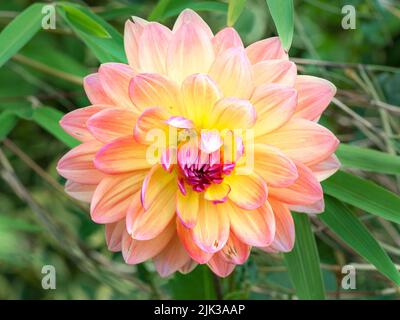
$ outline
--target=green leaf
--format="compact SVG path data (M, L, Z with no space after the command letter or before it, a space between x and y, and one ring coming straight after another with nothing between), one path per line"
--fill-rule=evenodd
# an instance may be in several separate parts
M293 217L295 222L295 227L296 239L294 247L292 251L284 254L285 261L288 268L289 275L296 291L296 295L301 299L325 299L324 286L320 266L320 261L314 236L311 228L311 224L308 216L304 214L293 213Z
M11 131L15 126L17 124L18 118L16 114L11 112L6 111L1 113L0 114L0 141L2 141Z
M387 174L400 174L400 157L386 153L374 150L344 144L340 144L340 145L336 153L342 163L343 167L349 167L358 168L363 170Z
M365 259L376 267L379 271L400 286L400 275L395 266L385 251L381 247L368 230L347 207L337 200L328 196L325 199L325 212L317 216L346 243Z
M30 6L26 9L4 28L0 34L0 67L5 63L25 45L41 28L41 21L43 17L42 12L43 3L37 3Z
M246 0L229 0L228 3L227 26L233 26L241 14L245 6L246 2Z
M191 273L184 275L176 273L174 277L169 281L168 286L172 293L172 297L175 299L191 299L189 300L198 299L216 299L215 287L214 286L213 277L208 267L203 265L199 265Z
M125 54L122 35L103 19L89 10L88 8L75 4L64 2L58 3L58 12L60 15L79 37L89 48L101 63L112 62L119 62L126 63L127 61ZM103 28L108 33L109 37L100 37L86 33L72 21L69 18L66 11L64 10L63 5L67 5L73 7L87 16Z
M283 48L287 51L289 50L292 42L294 29L294 15L293 0L266 0L273 20L275 24L279 37L282 43Z
M159 0L157 4L151 12L148 17L148 20L153 21L159 21L163 15L171 1L172 0Z
M218 2L206 1L202 1L204 2L192 2L177 6L166 11L165 13L160 20L162 21L168 18L173 17L177 15L183 10L186 8L189 8L196 11L206 11L215 12L226 13L228 9L228 5L226 3Z
M69 147L74 147L78 145L80 141L78 141L66 133L64 131L60 126L59 123L63 115L63 113L55 109L48 107L40 107L35 109L34 110L32 119L43 128Z
M374 183L345 172L339 171L328 179L322 183L323 188L325 193L344 202L366 211L372 214L383 217L385 219L398 223L400 223L400 216L399 212L400 204L400 197L380 186Z
M65 16L68 20L70 24L74 25L78 29L87 34L102 38L110 38L111 36L104 27L93 19L82 10L70 4L63 3L59 6L66 12Z

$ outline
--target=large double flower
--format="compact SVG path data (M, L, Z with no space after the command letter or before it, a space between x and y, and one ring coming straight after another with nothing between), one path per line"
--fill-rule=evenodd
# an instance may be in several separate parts
M340 165L333 154L339 142L331 132L316 122L335 94L335 88L330 82L316 77L297 75L296 67L282 48L278 37L261 40L245 48L234 28L226 28L214 35L206 23L193 11L185 10L179 16L172 30L160 24L135 17L126 23L124 39L129 64L113 63L102 64L97 72L86 77L84 83L85 90L92 105L69 113L61 121L61 126L82 143L64 156L58 163L58 172L67 179L66 190L72 197L89 202L92 221L106 225L106 239L110 251L121 251L127 263L134 264L153 259L157 270L164 277L176 271L189 272L198 264L207 264L218 276L228 276L236 266L246 261L253 246L268 252L290 251L294 243L294 226L290 210L315 214L323 210L323 193L320 182L335 172Z

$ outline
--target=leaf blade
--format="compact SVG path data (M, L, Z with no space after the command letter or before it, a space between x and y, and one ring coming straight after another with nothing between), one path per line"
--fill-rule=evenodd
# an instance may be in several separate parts
M246 0L229 0L228 3L227 23L228 26L233 26L241 14L244 9L246 2Z
M294 15L293 0L266 0L273 20L275 24L279 37L282 43L283 48L287 51L289 50L292 42L294 29Z

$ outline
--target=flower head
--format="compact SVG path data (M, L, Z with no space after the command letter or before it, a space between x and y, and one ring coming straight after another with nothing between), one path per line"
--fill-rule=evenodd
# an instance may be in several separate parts
M189 272L198 264L207 264L218 276L228 276L236 266L246 261L253 246L268 252L290 252L294 243L294 225L290 210L308 213L323 212L323 193L319 182L338 170L339 163L333 154L338 144L336 137L317 122L337 90L330 82L316 77L297 75L296 64L290 62L277 37L261 40L245 48L234 28L226 28L214 35L206 23L193 11L185 10L179 16L172 30L156 22L148 22L136 17L126 23L124 39L129 64L113 63L102 64L97 73L87 76L84 81L85 90L92 105L67 114L61 121L63 129L83 143L68 152L58 163L58 173L67 179L66 192L77 199L89 202L92 221L106 225L106 239L110 251L121 251L126 262L133 265L153 258L157 271L164 277L176 271Z

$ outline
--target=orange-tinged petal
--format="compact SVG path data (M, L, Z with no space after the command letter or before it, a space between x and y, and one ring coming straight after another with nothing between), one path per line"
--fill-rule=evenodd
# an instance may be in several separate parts
M226 262L237 265L238 264L242 264L246 262L249 256L251 247L248 245L239 240L233 232L230 232L230 234L229 238L227 242L220 252L222 257L226 260Z
M147 240L142 241L133 239L130 234L125 231L122 241L122 251L124 259L127 264L136 264L141 263L158 255L167 245L171 241L172 237L176 236L175 223L171 222L158 236L153 239Z
M83 79L83 83L84 89L89 100L93 105L99 104L110 105L114 105L114 103L112 99L108 96L104 90L100 81L99 75L98 73L94 73L87 76Z
M212 110L212 112L209 116L209 122L207 126L211 128L216 128L220 130L229 129L246 129L252 127L256 121L256 113L255 109L249 100L228 97L219 100L215 105Z
M288 60L288 56L283 48L279 39L279 37L272 37L258 41L252 44L246 48L246 52L251 63L254 64L265 60L284 59Z
M137 116L132 110L124 108L109 108L95 114L89 118L87 122L87 126L94 137L98 140L102 142L107 143L117 138L125 136L133 136L134 128Z
M156 201L146 210L143 209L140 198L140 193L133 199L128 211L127 220L127 229L134 239L139 240L146 240L153 239L161 233L175 215L176 205L176 196L177 188L176 181L172 181L165 187L164 192L161 193Z
M177 32L183 24L190 24L194 26L195 28L200 29L211 39L213 36L213 34L210 28L206 22L194 11L190 9L184 9L179 15L173 27L173 32Z
M220 55L217 56L210 69L209 73L212 78L217 82L219 87L225 96L235 96L233 97L248 99L252 93L253 83L251 65L243 48L236 47L227 50Z
M110 251L114 252L118 252L122 250L122 239L124 234L126 234L125 220L123 219L117 222L111 223L105 225L105 234L107 246Z
M191 188L187 188L185 196L182 192L177 192L177 206L176 210L179 217L183 224L188 228L193 228L197 223L197 218L199 207L199 193L195 192Z
M212 253L219 251L225 244L229 236L229 222L228 213L223 211L217 211L217 205L207 200L201 199L199 204L199 208L196 226L192 229L193 235L193 239L198 246L203 250L207 252Z
M205 122L212 112L213 107L216 101L222 97L222 95L216 83L206 74L194 74L189 76L183 81L181 89L183 104L182 114L192 120L198 127L202 127Z
M294 163L283 153L278 149L274 147L266 145L260 144L254 144L254 162L255 172L261 176L267 184L267 186L278 187L286 187L290 185L296 181L298 177L297 169Z
M150 22L144 26L139 40L138 53L139 62L141 71L144 72L166 74L166 60L167 50L172 37L172 32L166 27L158 23L154 22Z
M252 96L251 101L256 109L257 117L257 121L254 126L254 136L259 136L270 132L280 127L287 122L291 118L295 111L297 100L297 94L295 89L281 84L268 84L257 87Z
M213 257L208 261L208 265L213 272L217 275L222 278L226 277L232 273L235 267L235 264L229 263L223 258L221 253L217 253L213 255Z
M231 27L226 27L218 32L212 40L212 43L214 47L214 51L216 56L220 55L223 52L231 48L233 48L238 47L243 48L243 44L241 39L239 35L235 29Z
M201 264L207 263L209 261L213 254L202 250L198 245L194 242L192 233L193 233L192 229L186 227L182 224L180 220L177 219L176 223L177 227L177 233L182 244L187 252L191 257L194 260L198 263Z
M97 223L109 223L117 221L125 217L134 195L139 191L145 176L145 171L140 171L132 173L118 175L116 176L109 176L103 179L95 190L91 204L91 219Z
M65 185L65 191L68 195L77 200L85 202L90 203L97 185L95 184L83 184L79 183L69 180L68 179Z
M143 29L148 23L147 21L138 17L132 17L133 22L129 20L125 23L124 38L124 45L127 58L130 66L135 72L139 72L140 68L139 63L139 54L138 56L139 40Z
M268 252L287 252L291 251L294 245L295 239L295 231L294 222L290 211L286 205L280 202L271 199L269 202L272 208L274 214L276 226L275 238L271 244L268 247L260 248L261 249Z
M167 133L168 126L166 122L169 117L168 113L165 109L157 107L152 107L154 108L149 108L144 111L139 117L136 123L134 130L134 136L137 141L143 144L147 144L151 143L153 138L152 136L152 130L161 130Z
M298 179L291 185L285 188L276 188L270 187L269 192L270 196L284 203L292 205L309 205L314 203L322 199L323 195L322 187L309 168L300 162L295 162L297 169L298 175Z
M137 142L133 137L126 136L116 139L104 146L98 151L94 160L94 163L97 169L109 174L114 174L127 172L150 168L152 164L147 158L146 153L148 146Z
M204 198L215 203L225 202L226 201L231 188L230 187L229 185L225 183L220 183L222 184L213 184L209 187L207 189L204 195Z
M183 274L187 274L191 272L197 267L198 263L197 263L193 260L191 260L188 262L179 269L179 272Z
M166 172L161 164L156 164L158 165L153 166L150 171L146 176L143 182L141 193L141 200L143 208L146 210L159 198L164 189L172 180L176 180L176 174Z
M296 111L294 116L310 120L314 120L318 119L324 110L326 109L336 92L336 87L330 82L324 79L311 76L301 75L297 77L295 83L295 87L298 93L298 101Z
M306 205L289 205L289 209L296 212L306 213L312 215L318 214L324 212L325 206L324 200L322 197L321 199L312 204Z
M158 273L159 273L161 277L166 277L170 275L178 270L188 263L191 259L184 248L180 242L178 237L172 237L172 239L168 242L166 246L161 252L161 253L154 257L153 261L156 269Z
M89 107L81 108L77 109L64 115L60 121L60 125L67 133L81 141L88 141L94 139L92 135L88 129L86 123L88 119L92 116L108 107L112 107L113 106L99 105L94 105Z
M188 75L196 73L206 73L214 60L214 50L211 42L211 38L207 31L203 28L199 28L196 23L192 23L191 19L182 19L178 26L174 28L174 34L168 49L167 60L167 72L169 77L179 83L181 83Z
M264 204L267 198L267 187L265 181L258 175L254 173L249 173L247 174L233 174L229 176L225 177L224 182L228 184L231 189L228 195L229 199L233 201L236 205L244 209L248 210L252 210L258 208Z
M311 165L319 162L330 156L336 149L340 141L327 129L311 121L302 119L291 119L288 123L276 130L256 139L259 142L272 145L280 149L293 160L300 161L307 165Z
M322 181L328 178L332 175L339 169L341 165L339 160L336 156L336 155L332 154L330 157L320 162L310 166L309 167L318 180L318 181Z
M253 74L253 80L255 86L272 83L278 83L290 86L293 86L296 80L297 72L296 66L293 62L286 60L271 60L267 61L263 61L256 64L252 66Z
M263 247L269 245L273 240L275 236L275 220L273 212L268 202L266 202L259 208L255 210L244 210L229 202L219 205L219 211L225 210L228 212L232 230L238 238L241 241L251 246Z
M134 75L133 70L127 65L120 63L105 63L100 66L99 71L99 76L101 84L103 88L107 95L111 98L114 103L114 105L120 107L133 108L133 106L128 93L129 84Z
M85 142L74 148L64 155L59 161L57 165L57 170L59 174L65 178L79 183L86 184L98 184L105 175L97 169L95 167L93 162L95 157L96 152L101 148L102 144L95 140L91 141Z
M129 94L132 101L140 113L151 107L160 107L173 115L178 114L180 104L179 95L179 87L173 82L160 74L150 73L142 73L134 77L130 83L129 88Z

